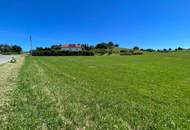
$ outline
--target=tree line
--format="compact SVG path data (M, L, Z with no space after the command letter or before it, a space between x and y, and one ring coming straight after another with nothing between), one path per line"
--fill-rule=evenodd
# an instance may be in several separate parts
M44 48L42 47L38 47L34 50L31 51L31 54L34 56L92 56L96 54L96 53L100 51L100 52L107 53L111 54L113 49L116 47L120 47L118 46L120 45L113 42L102 42L100 43L99 43L95 45L85 44L81 44L82 51L61 51L59 47L63 45L60 44L56 45L51 45L53 46Z
M22 50L22 47L17 45L1 44L0 45L0 54L21 54Z
M111 41L109 42L102 42L95 44L97 45L85 44L80 44L82 49L82 51L61 51L60 46L62 46L61 44L53 45L50 47L42 48L44 47L38 47L34 50L32 50L31 54L34 56L86 56L103 55L109 55L113 54L126 55L142 55L143 53L143 52L139 47L135 47L132 49L123 49L119 48L119 44Z
M149 52L166 52L175 51L186 50L184 48L180 47L173 49L172 48L166 49L167 48L159 49L152 49L150 48L146 49L140 48L137 46L136 46L132 49L139 50Z
M94 53L91 51L85 51L87 50L79 51L61 51L57 49L48 48L44 48L40 47L39 48L35 48L37 49L31 51L30 54L31 52L32 56L94 56Z
M38 47L34 50L32 50L31 54L34 56L86 56L103 55L109 55L113 54L126 55L141 55L145 52L167 52L174 51L183 50L183 48L179 47L175 49L170 49L172 48L166 49L150 49L152 48L144 49L137 46L135 46L131 49L121 48L119 48L119 44L115 43L111 41L109 42L104 42L98 43L95 45L88 44L84 43L85 44L80 44L82 49L82 51L61 51L60 46L62 46L61 44L55 45L51 45L53 46L44 48L42 47Z

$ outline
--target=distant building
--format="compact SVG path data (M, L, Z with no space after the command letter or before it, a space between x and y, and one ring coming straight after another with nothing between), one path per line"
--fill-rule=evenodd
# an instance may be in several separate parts
M60 48L61 51L82 51L82 46L79 44L65 44L56 48Z

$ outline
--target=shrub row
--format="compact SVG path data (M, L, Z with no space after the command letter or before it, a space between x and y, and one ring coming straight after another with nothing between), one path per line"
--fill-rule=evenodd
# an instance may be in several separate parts
M43 50L41 51L35 50L32 51L32 56L94 56L94 53L91 51L64 51L50 50Z
M8 55L15 54L20 54L22 52L22 48L20 46L16 45L0 44L0 54Z
M21 54L21 52L0 52L0 54L5 55L14 55Z
M109 52L107 49L95 49L95 53L99 55L103 55Z
M134 50L121 50L120 53L121 56L128 55L142 55L144 53L142 51Z

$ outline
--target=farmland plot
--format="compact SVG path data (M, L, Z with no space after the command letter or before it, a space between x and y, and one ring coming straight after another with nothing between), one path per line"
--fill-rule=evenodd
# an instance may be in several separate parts
M18 79L18 85L10 97L10 105L7 109L12 111L7 112L7 123L2 126L6 129L81 129L119 129L121 130L130 129L190 129L190 57L189 53L184 55L173 54L171 55L154 55L114 57L31 57L27 57Z

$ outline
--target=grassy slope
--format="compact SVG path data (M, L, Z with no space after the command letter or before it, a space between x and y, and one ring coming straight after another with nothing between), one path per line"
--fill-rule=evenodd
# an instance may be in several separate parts
M142 56L106 57L27 57L26 61L19 78L18 86L12 95L12 111L8 113L8 124L4 126L4 128L15 129L48 129L58 129L62 128L71 129L81 128L96 129L175 129L179 128L184 129L190 129L190 103L190 87L189 89L190 79L189 77L190 73L190 52L179 52L181 53L156 54L152 53Z

